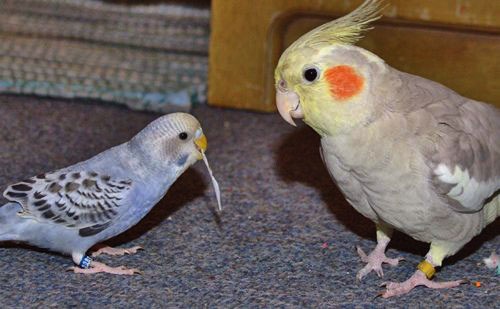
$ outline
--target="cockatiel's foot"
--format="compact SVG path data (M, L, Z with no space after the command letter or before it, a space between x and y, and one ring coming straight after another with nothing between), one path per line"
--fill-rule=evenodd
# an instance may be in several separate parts
M361 281L363 277L374 270L379 277L383 277L384 275L382 265L384 263L390 264L392 266L397 266L399 262L405 258L400 257L396 258L388 258L385 254L385 247L378 246L368 255L357 245L357 251L360 257L363 262L368 263L357 273L356 277L358 281Z
M424 285L430 288L452 288L460 285L466 281L460 280L445 282L434 282L428 279L422 271L418 270L409 279L405 281L400 283L388 282L383 283L381 286L385 285L386 289L385 291L378 294L384 298L387 298L395 296L399 296L408 293L415 287L419 285Z
M100 247L97 251L92 252L92 257L94 257L98 256L102 254L105 254L113 256L119 256L127 254L133 254L137 253L138 250L143 250L143 247L139 246L135 246L130 248L114 248L107 246L102 246L104 247Z
M92 261L92 262L89 268L83 269L79 267L75 266L76 267L70 267L68 270L76 273L87 274L102 273L100 272L120 275L127 275L142 274L141 270L135 269L128 269L123 266L115 267L111 267L99 262Z

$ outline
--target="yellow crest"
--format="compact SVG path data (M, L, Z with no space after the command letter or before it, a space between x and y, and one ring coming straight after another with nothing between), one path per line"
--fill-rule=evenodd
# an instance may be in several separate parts
M369 23L378 19L382 16L381 11L385 8L381 6L382 1L378 0L367 0L356 9L347 15L322 25L310 31L302 36L289 47L288 50L292 50L296 48L300 48L306 46L311 46L321 44L347 44L352 45L362 38L362 34L373 27L369 27Z

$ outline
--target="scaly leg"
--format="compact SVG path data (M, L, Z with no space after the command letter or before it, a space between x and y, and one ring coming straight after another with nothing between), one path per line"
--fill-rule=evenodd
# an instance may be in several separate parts
M379 294L385 298L402 295L408 293L415 287L419 285L424 285L430 288L450 288L455 287L466 281L460 280L445 282L434 282L430 280L435 272L435 267L441 265L442 261L446 255L446 250L442 247L431 244L431 248L425 260L419 264L418 269L408 280L400 283L392 283L394 282L383 283L386 287L386 291Z
M108 273L122 275L132 275L137 273L142 275L142 272L137 269L128 269L123 266L116 267L112 267L108 266L103 263L96 262L92 260L89 256L85 256L82 252L73 252L72 256L73 260L78 266L70 267L68 270L76 273L91 274L103 272Z
M361 281L363 277L369 273L373 270L379 277L383 277L384 275L382 267L382 263L386 263L396 267L401 259L402 260L404 258L388 258L385 254L385 250L390 240L392 233L392 229L386 226L387 225L378 224L376 225L377 233L377 245L375 249L367 256L363 250L358 246L357 251L360 256L361 260L367 264L358 272L356 276L357 280Z
M83 269L76 266L68 268L76 273L88 274L101 273L101 272L120 275L127 275L142 274L142 272L137 269L128 269L123 266L116 267L112 267L108 266L105 264L98 262L93 261L90 266L89 268Z
M136 246L129 248L114 248L107 246L100 246L98 250L91 253L92 257L95 257L104 254L115 256L119 255L118 256L126 254L135 254L138 250L142 250L144 248L140 246Z

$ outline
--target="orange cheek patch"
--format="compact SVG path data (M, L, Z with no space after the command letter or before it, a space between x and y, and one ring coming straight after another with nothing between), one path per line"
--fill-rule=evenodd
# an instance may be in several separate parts
M364 81L363 77L357 74L352 67L345 65L341 65L327 69L324 74L325 78L328 82L331 94L337 99L347 99L352 97L359 93L362 90Z

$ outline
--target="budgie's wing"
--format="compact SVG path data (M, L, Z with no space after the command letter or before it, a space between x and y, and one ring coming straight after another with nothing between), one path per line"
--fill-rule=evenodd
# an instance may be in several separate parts
M66 172L57 171L52 173L44 174L33 177L9 186L4 192L4 197L11 201L19 203L23 210L19 215L25 217L31 218L39 222L62 225L72 229L79 229L80 236L90 236L98 233L108 227L117 216L123 201L131 187L133 181L126 179L113 179L109 176L93 172L79 171Z
M442 101L426 106L428 113L436 123L436 130L429 134L434 146L426 153L428 162L432 169L432 184L434 188L443 198L448 199L448 203L454 210L462 212L472 212L480 210L483 206L485 201L500 189L500 110L488 105L456 96L450 98L460 98L464 100L461 104L452 104L455 102Z

